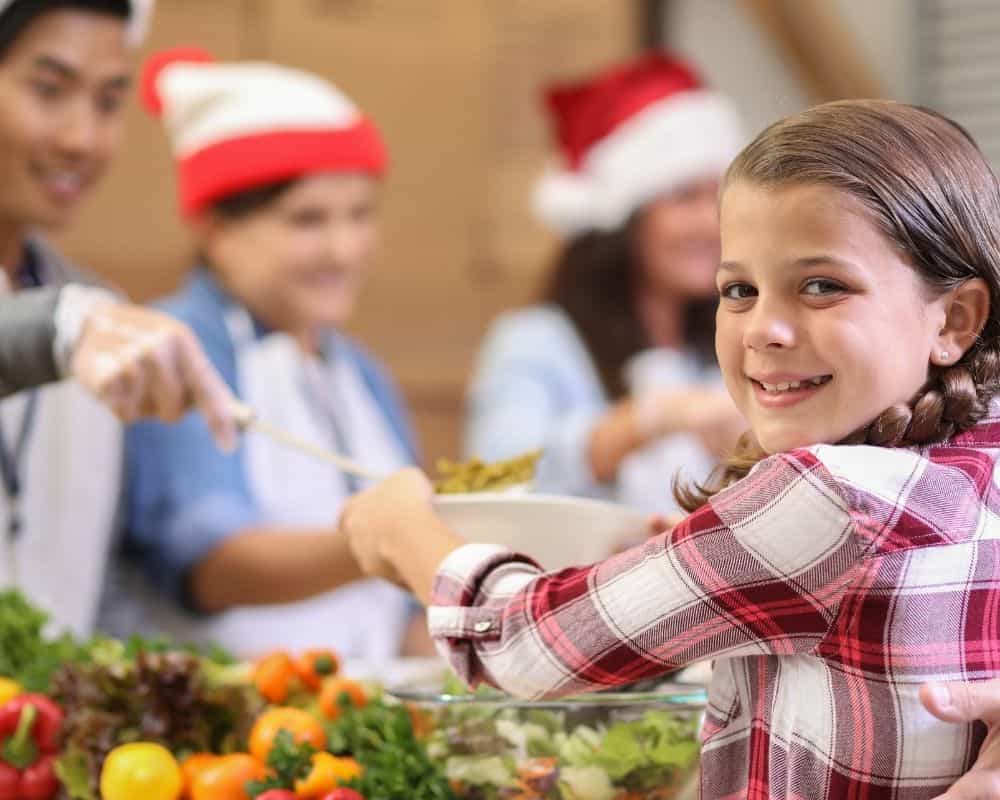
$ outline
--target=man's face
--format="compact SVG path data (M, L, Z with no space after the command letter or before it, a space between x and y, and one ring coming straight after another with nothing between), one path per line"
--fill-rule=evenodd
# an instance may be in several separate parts
M130 70L125 21L105 14L76 9L59 9L40 15L21 33L0 62L0 225L17 228L35 226L58 228L69 222L76 207L104 172L121 138L124 100L130 84Z

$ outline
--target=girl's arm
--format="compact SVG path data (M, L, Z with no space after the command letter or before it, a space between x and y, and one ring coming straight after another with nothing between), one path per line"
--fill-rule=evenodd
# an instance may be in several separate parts
M488 682L516 695L534 698L565 695L628 683L710 657L810 652L826 636L843 595L861 567L865 544L855 532L847 504L832 476L811 453L804 451L768 459L747 479L727 490L672 531L598 564L546 574L529 559L490 545L465 545L430 512L429 487L411 470L352 500L341 522L363 567L371 572L393 567L429 605L430 632L455 669L470 683Z

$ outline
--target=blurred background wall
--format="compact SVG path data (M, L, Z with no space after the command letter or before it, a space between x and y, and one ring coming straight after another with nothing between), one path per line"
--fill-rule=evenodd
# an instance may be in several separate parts
M576 77L643 48L664 45L691 58L711 85L734 96L746 118L748 133L812 103L837 97L876 96L947 101L939 47L954 14L985 13L1000 27L1000 4L992 0L366 0L160 0L148 51L180 44L199 44L223 59L270 59L316 71L335 81L377 121L388 139L393 164L382 196L383 248L352 330L387 361L407 393L429 456L457 454L462 393L479 338L493 314L537 295L555 242L530 217L528 201L532 181L544 163L549 138L540 102L540 88L549 81ZM109 177L62 244L73 257L111 279L137 299L147 300L174 289L192 263L192 251L176 215L172 162L161 129L133 104L125 146Z

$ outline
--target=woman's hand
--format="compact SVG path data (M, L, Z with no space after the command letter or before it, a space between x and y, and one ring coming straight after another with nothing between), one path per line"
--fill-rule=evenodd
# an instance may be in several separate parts
M958 724L981 720L987 725L987 735L980 749L978 757L973 767L944 794L934 800L1000 800L1000 678L988 681L944 684L938 683L924 685L920 691L921 700L928 711L941 720Z
M125 423L145 417L155 417L168 422L177 421L192 408L202 413L216 441L226 450L236 445L235 400L227 385L212 366L193 333L185 325L162 313L134 305L114 302L97 306L88 315L70 361L70 372L77 380L109 407Z
M732 451L739 437L747 428L747 424L726 391L720 389L695 386L690 388L662 390L639 395L635 401L636 422L644 441L650 441L660 437L681 433L688 433L697 437L707 451L717 458L724 456Z

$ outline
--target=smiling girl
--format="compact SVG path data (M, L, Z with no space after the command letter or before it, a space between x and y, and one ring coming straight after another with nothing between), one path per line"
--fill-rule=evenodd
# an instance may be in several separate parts
M855 101L822 105L769 127L732 163L723 185L717 352L727 387L751 426L742 450L709 487L691 487L681 498L695 512L674 529L602 563L546 575L530 559L488 545L466 545L431 513L427 481L416 471L405 472L350 503L340 522L369 571L400 575L430 604L430 630L456 670L471 683L488 682L525 697L561 695L626 683L706 658L717 659L704 733L702 797L930 798L946 790L972 764L984 733L977 726L952 727L931 717L920 705L919 686L929 680L980 680L1000 673L1000 506L994 475L1000 449L1000 409L994 400L1000 376L1000 193L993 173L966 132L934 112L889 102Z

